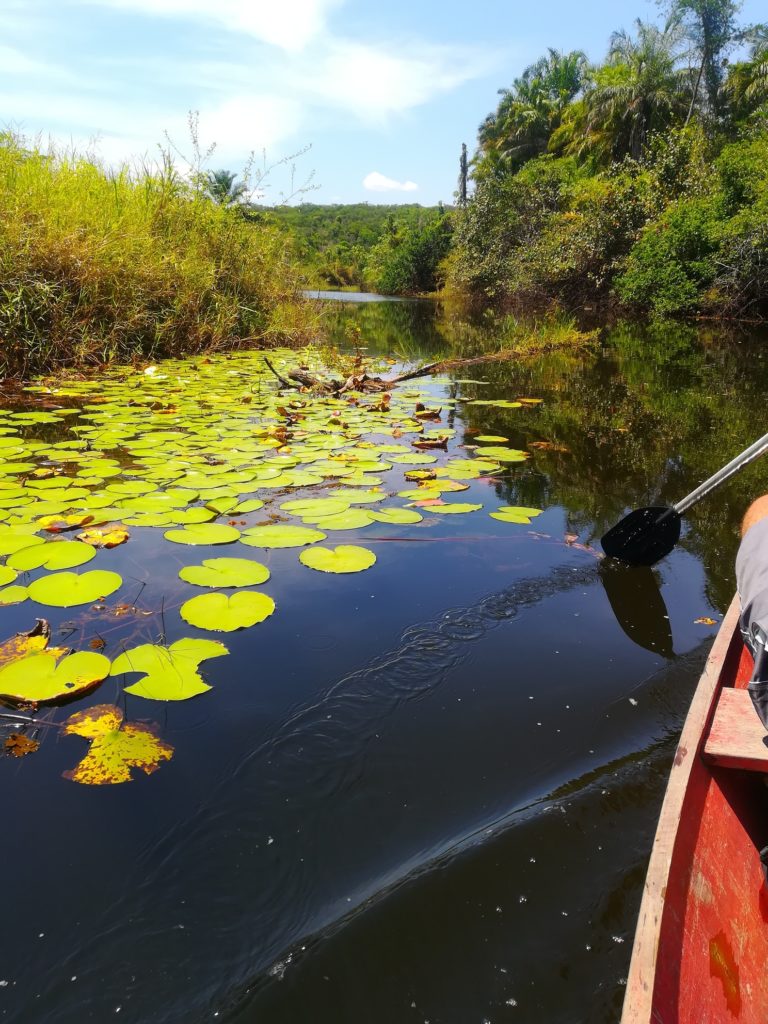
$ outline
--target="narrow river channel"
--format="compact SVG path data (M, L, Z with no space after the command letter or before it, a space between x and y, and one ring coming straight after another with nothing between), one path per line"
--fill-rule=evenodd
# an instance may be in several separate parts
M452 436L437 461L468 456L484 437L531 455L468 483L456 500L483 506L470 515L429 515L411 526L376 523L334 535L334 543L363 545L377 554L373 570L339 577L305 570L292 550L250 551L270 568L277 612L261 625L225 636L230 656L210 662L211 694L166 704L127 698L136 719L154 721L175 750L172 761L124 786L79 786L60 776L73 765L73 740L48 727L35 756L0 759L5 817L3 895L5 924L0 939L0 1020L15 1024L194 1024L211 1021L245 1024L608 1024L618 1019L644 872L676 738L717 625L732 596L738 521L748 500L768 487L768 463L752 467L692 513L679 548L654 570L608 570L596 555L600 535L631 506L673 502L766 429L765 336L621 325L605 331L592 352L553 352L528 360L482 363L416 387ZM430 302L346 302L331 314L340 346L358 330L369 355L395 367L451 353L471 357L499 347L491 329L445 320ZM113 659L126 641L190 636L178 613L180 550L149 526L136 526L127 545L99 554L98 568L116 569L147 602L147 622L99 620ZM39 605L0 608L3 639L33 624ZM63 442L81 421L75 413L64 424L25 423L23 436ZM511 524L487 515L503 504L544 510L529 524ZM54 631L83 628L81 610L45 609ZM112 677L88 700L93 704L126 697ZM387 494L407 486L397 465L383 476ZM34 395L2 413L6 427L13 412L39 408ZM204 547L195 559L233 552ZM64 721L72 707L54 709L52 720Z

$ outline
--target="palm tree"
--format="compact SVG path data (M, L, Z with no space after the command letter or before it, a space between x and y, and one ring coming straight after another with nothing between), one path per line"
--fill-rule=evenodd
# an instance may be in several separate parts
M246 198L248 189L245 183L241 182L235 184L237 174L224 169L208 172L206 180L206 189L210 197L218 204L227 206L240 203Z
M753 43L749 60L732 65L725 88L732 100L737 111L742 111L746 114L750 113L762 104L768 102L768 38L761 34Z
M690 79L686 69L680 66L680 51L683 35L678 22L669 23L663 30L637 19L635 37L623 30L612 35L606 63L593 71L582 104L574 104L562 128L552 140L552 147L580 156L591 155L601 162L622 160L626 155L639 160L652 132L664 130L677 120L684 120L690 106Z
M478 141L482 156L494 153L493 163L497 167L499 155L507 167L513 170L529 159L546 152L550 137L560 124L564 111L582 87L587 66L586 56L579 50L564 54L550 48L545 56L525 69L521 77L515 80L511 88L500 90L501 99L496 111L486 117L479 129Z

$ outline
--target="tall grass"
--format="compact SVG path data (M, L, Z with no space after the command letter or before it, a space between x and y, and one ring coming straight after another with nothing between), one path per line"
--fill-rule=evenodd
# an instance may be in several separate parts
M0 375L25 375L61 367L84 367L137 357L154 358L245 344L302 343L313 333L313 310L299 300L300 279L285 234L269 225L247 222L237 210L218 205L179 175L168 158L154 167L109 169L83 156L25 147L18 138L0 134Z

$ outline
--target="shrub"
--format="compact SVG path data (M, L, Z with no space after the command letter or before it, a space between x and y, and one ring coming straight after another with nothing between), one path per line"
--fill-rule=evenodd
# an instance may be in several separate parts
M661 218L647 225L628 258L625 273L617 280L617 291L625 301L649 308L656 314L664 315L684 313L696 309L701 292L713 282L717 272L716 255L719 247L720 225L720 204L717 196L682 200L671 206Z

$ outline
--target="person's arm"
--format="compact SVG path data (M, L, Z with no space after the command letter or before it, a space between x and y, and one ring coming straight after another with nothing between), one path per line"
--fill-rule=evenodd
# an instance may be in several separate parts
M756 710L764 726L768 731L768 495L763 495L752 503L747 510L742 523L742 538L736 561L737 588L741 603L740 627L744 641L754 657L754 667L751 680L747 688Z
M768 493L755 500L749 507L742 521L741 534L742 538L751 527L755 525L761 520L768 517Z

